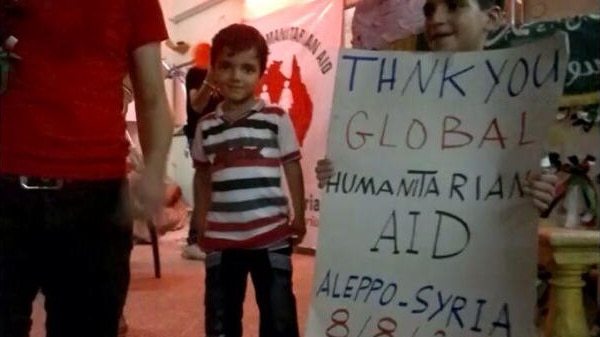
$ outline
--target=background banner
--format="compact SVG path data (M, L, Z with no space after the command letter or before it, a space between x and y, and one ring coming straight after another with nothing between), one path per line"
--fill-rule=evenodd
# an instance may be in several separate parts
M302 246L315 249L318 235L320 201L320 192L317 186L314 170L317 161L325 156L325 145L331 108L337 58L342 39L343 0L316 0L308 3L291 6L255 20L244 22L259 29L265 36L270 49L268 65L257 94L268 103L277 104L289 113L293 123L303 155L302 164L304 174L306 193L306 210L307 234Z

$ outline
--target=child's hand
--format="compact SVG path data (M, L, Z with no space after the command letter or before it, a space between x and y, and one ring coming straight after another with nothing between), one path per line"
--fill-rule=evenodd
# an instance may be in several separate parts
M316 174L318 181L318 187L323 188L326 184L328 180L332 177L334 173L334 169L333 164L329 159L326 158L319 160L315 169Z
M207 74L205 78L205 79L211 83L216 83L216 77L215 72L211 69L213 68L209 66L207 70Z
M291 226L292 228L292 241L293 245L297 245L301 243L303 240L306 233L306 225L305 218L303 217L296 217L292 222Z
M542 212L546 211L559 194L566 177L562 177L555 173L547 172L538 172L528 176L527 183L524 189L526 194L531 195L535 207Z

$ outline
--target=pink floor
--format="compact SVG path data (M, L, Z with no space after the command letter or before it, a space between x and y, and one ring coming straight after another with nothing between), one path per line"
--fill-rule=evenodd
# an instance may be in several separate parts
M171 240L167 239L160 242L163 273L162 279L154 279L150 246L135 246L131 260L132 280L125 310L129 328L128 337L204 337L203 308L202 301L204 294L203 284L204 276L203 262L186 260L180 257L181 247L180 240ZM305 326L311 289L314 261L313 256L295 254L293 258L294 262L294 273L295 291L298 302L299 320L302 333ZM255 305L253 292L251 285L248 291L244 314L244 337L258 337L258 312ZM43 299L40 295L34 306L34 325L30 337L44 337L44 322Z

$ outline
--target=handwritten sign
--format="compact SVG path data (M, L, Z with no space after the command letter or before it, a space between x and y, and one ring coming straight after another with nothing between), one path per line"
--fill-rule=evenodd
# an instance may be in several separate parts
M568 41L570 52L570 56L567 68L567 76L564 89L564 93L567 102L574 101L578 105L598 104L600 89L600 48L596 48L600 42L600 14L589 14L581 16L551 20L538 21L527 23L519 27L508 26L493 34L486 43L488 48L504 48L552 35L559 31L565 32L568 36Z
M315 337L457 337L474 336L515 337L534 336L535 279L536 275L536 214L531 202L522 192L527 171L538 166L545 131L551 121L563 86L567 59L564 36L556 36L532 44L498 51L459 53L413 53L346 50L341 53L338 65L328 151L337 171L325 188L312 299L306 336Z

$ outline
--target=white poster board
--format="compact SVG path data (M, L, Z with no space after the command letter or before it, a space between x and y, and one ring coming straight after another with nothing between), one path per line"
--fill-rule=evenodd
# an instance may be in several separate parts
M327 156L335 163L337 173L325 188L312 299L306 337L467 337L534 337L535 282L537 250L536 213L529 198L522 193L527 171L539 166L545 131L553 119L563 84L567 58L563 36L557 36L536 43L498 51L456 53L416 53L343 50L339 58Z

